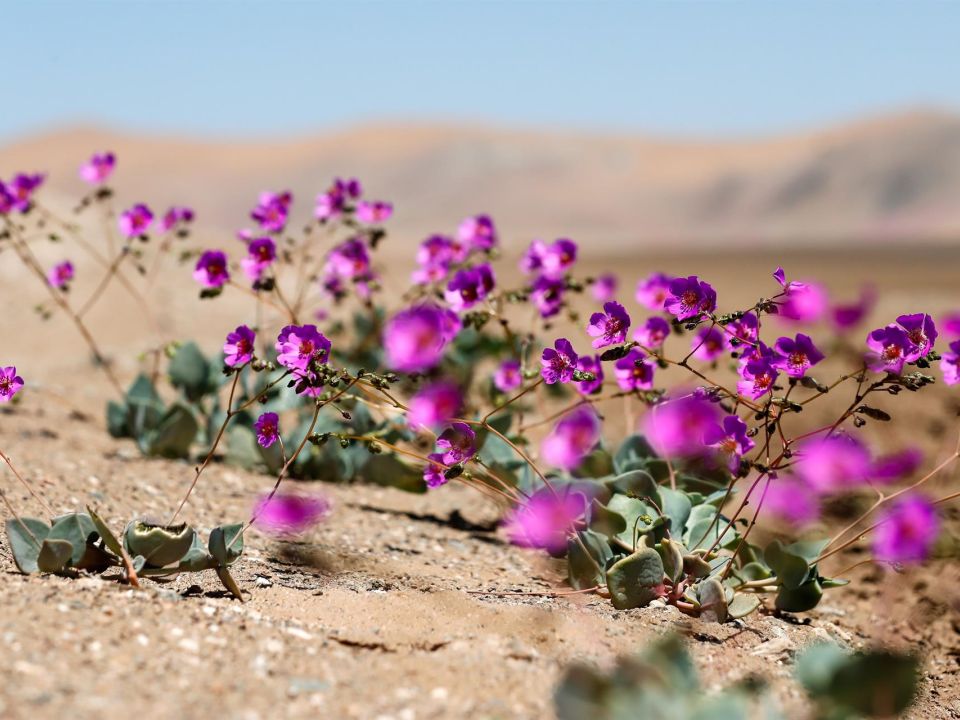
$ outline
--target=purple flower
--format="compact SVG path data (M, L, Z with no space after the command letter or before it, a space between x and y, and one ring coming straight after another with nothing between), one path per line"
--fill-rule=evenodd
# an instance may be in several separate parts
M476 435L473 429L465 423L455 421L437 437L437 446L443 449L442 456L442 461L446 466L455 465L466 461L476 453L475 441Z
M397 313L386 325L383 336L383 342L387 358L387 364L392 369L404 372L418 372L430 369L439 363L449 341L453 339L460 327L459 321L454 314L431 305L419 305Z
M660 453L667 456L685 456L702 454L705 448L704 439L707 432L719 422L720 413L716 406L701 393L695 393L668 400L652 407L643 420L643 433Z
M436 234L427 238L420 244L416 258L419 268L414 271L412 278L416 284L426 284L441 281L446 277L453 263L462 262L466 257L464 246L447 236Z
M542 548L553 554L562 552L567 546L568 537L584 520L588 505L588 500L584 493L565 487L557 491L546 489L539 490L514 509L504 520L504 527L511 542L522 547Z
M356 212L356 217L359 222L369 225L374 225L381 224L389 220L393 212L393 206L391 203L382 201L361 201L357 203Z
M225 356L224 362L227 366L234 367L241 366L252 360L254 353L256 336L254 331L245 325L241 325L227 335L223 350Z
M523 382L520 362L516 360L506 360L500 364L494 374L493 379L494 387L502 393L508 393L519 388Z
M906 356L906 362L914 362L921 357L927 356L932 349L938 335L933 319L927 314L902 315L897 318L897 322L904 330L913 348Z
M121 233L128 239L138 237L147 233L154 218L152 211L144 203L138 203L125 211L118 217L118 225Z
M879 457L873 461L870 472L871 479L879 483L889 483L911 475L920 467L923 461L923 454L916 446L904 450Z
M116 160L114 153L110 152L96 153L80 168L80 177L86 182L92 185L96 185L105 183L113 172L115 168Z
M275 443L279 438L279 418L277 414L272 412L267 412L260 415L254 425L258 442L263 447L269 447Z
M314 214L317 219L323 222L337 218L345 212L348 200L359 198L362 193L362 188L358 180L354 179L344 180L336 177L327 192L317 195Z
M542 273L551 277L560 277L576 262L578 249L576 243L566 238L556 240L546 248L540 260Z
M669 288L674 279L662 273L654 273L638 283L635 295L637 302L651 310L656 311L664 310L665 303L670 294Z
M594 280L591 290L594 298L599 302L607 302L615 299L618 287L618 280L615 275L608 273L600 276Z
M960 340L956 340L949 344L949 351L943 353L941 358L940 367L946 385L955 385L960 383Z
M941 318L940 323L943 332L947 335L955 338L960 337L960 312L949 312Z
M693 353L693 357L706 362L713 362L719 358L724 352L727 345L725 336L726 334L722 329L715 326L704 326L698 330L691 343L691 348Z
M261 497L254 509L256 524L273 536L284 538L301 535L323 520L330 513L330 502L323 497L306 495L277 493L271 499L268 494Z
M754 441L747 436L748 427L745 422L736 415L727 415L722 422L709 427L705 432L703 438L704 444L715 448L720 455L726 459L730 471L735 473L739 468L741 458L755 446Z
M47 272L47 279L50 286L63 290L68 286L69 282L73 280L75 275L74 267L71 262L67 260L57 264Z
M525 273L530 274L541 272L543 265L543 258L547 251L547 246L545 242L541 240L533 240L521 258L519 265L521 270Z
M771 357L760 355L753 355L741 363L739 370L742 380L737 382L737 390L740 395L755 400L772 390L779 373L773 365Z
M596 338L592 343L592 347L597 349L625 342L631 322L631 318L623 306L616 302L612 301L604 304L603 308L604 312L592 314L587 329L588 334Z
M291 192L285 191L280 193L266 192L261 193L257 206L251 211L250 216L264 231L272 233L278 233L284 231L288 218L289 210L293 197Z
M358 238L352 238L331 249L328 255L325 268L328 273L342 278L353 279L365 277L370 274L370 259L366 244Z
M640 390L648 390L653 388L655 365L643 352L637 349L632 349L626 356L616 361L614 368L614 373L618 385L622 390L629 392Z
M474 216L468 217L462 221L458 229L458 239L467 247L474 250L489 251L496 246L498 239L496 229L492 220L488 215L481 214Z
M786 289L788 285L785 278L785 270L781 267L779 265L773 274L774 279L784 288Z
M566 287L563 280L540 275L534 282L531 291L531 299L543 318L552 317L560 311L563 303L563 297Z
M17 375L16 366L8 366L6 367L0 367L0 403L6 403L10 401L24 385L23 379Z
M668 290L669 294L665 301L664 308L680 320L687 320L698 319L705 313L713 312L716 308L716 292L708 283L700 281L697 276L690 276L686 278L677 278L671 281Z
M937 539L940 524L934 505L920 494L909 494L899 499L883 513L874 532L873 549L875 558L882 562L905 564L913 564L921 562L929 555Z
M30 209L33 195L43 183L46 177L42 174L38 174L18 173L6 186L6 193L10 199L11 209L21 213L25 213Z
M757 343L759 336L759 322L755 313L751 311L746 313L741 317L727 324L725 328L725 338L729 348L734 351L744 352Z
M831 310L833 326L839 331L849 330L859 325L871 311L876 302L876 294L872 287L868 286L861 290L860 297L856 303L834 305Z
M276 342L277 362L281 365L301 374L307 372L313 363L326 364L329 359L331 344L330 340L317 330L316 325L306 325L300 326L290 325L281 329Z
M490 265L486 263L475 267L458 271L448 285L445 294L445 298L452 308L459 312L471 309L488 296L495 286L495 279Z
M810 323L815 322L821 318L827 309L828 299L826 292L820 284L792 281L785 286L785 296L778 306L778 313L781 317L801 323Z
M868 335L866 343L869 351L866 356L867 363L871 370L878 372L885 372L897 375L901 373L908 356L916 352L916 346L910 339L906 331L898 325L891 324L883 328L876 329Z
M6 184L0 179L0 217L8 214L13 210L15 201L12 195L8 190Z
M169 208L160 221L160 228L161 232L168 232L178 226L192 223L195 217L194 212L191 208L183 206L176 206Z
M446 484L448 480L445 474L446 470L443 460L444 455L441 453L434 453L427 456L429 462L424 468L424 472L423 477L426 484L429 488L436 488Z
M543 439L541 446L541 456L551 466L570 471L577 467L586 455L592 451L599 441L601 428L600 421L595 411L590 406L581 406L571 412L559 421L552 431Z
M462 396L458 387L452 383L441 381L423 387L410 399L408 406L407 421L412 428L432 428L443 425L458 414L462 406Z
M669 323L660 316L649 317L644 325L636 330L633 337L638 342L645 348L650 349L656 349L662 347L666 339L671 334L671 328Z
M815 346L809 336L802 334L797 334L794 340L788 337L780 337L775 344L772 366L783 371L791 377L803 377L809 368L823 360L824 356Z
M210 250L203 253L196 264L193 276L195 280L205 287L212 288L220 287L229 281L230 277L227 265L227 255L221 251L215 250Z
M573 378L574 371L577 367L578 356L568 339L562 338L555 341L554 348L547 348L543 350L541 360L541 374L546 384L565 383L570 382Z
M240 264L247 277L254 282L261 280L264 273L276 259L276 246L274 240L269 237L260 237L250 241L248 245L248 255L240 260Z
M837 435L806 441L796 452L796 475L816 491L822 494L846 491L859 487L866 483L870 475L872 462L868 450L858 441L850 437Z
M764 493L762 510L764 516L770 515L786 522L794 528L798 529L810 524L818 518L820 511L820 502L818 497L811 488L791 477L776 477L771 474L771 480Z
M577 365L577 369L583 372L591 373L595 376L593 380L576 381L577 390L582 394L587 395L598 393L602 388L604 377L603 368L599 356L580 356Z

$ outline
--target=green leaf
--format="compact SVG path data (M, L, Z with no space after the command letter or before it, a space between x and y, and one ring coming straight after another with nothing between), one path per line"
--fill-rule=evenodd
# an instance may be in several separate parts
M691 575L697 578L703 578L708 577L711 573L713 568L700 554L690 553L683 556L683 569L685 574Z
M163 403L150 379L145 374L139 374L126 394L127 421L127 429L126 436L137 438L145 436L146 432L156 427L163 414Z
M759 598L753 594L740 592L735 594L733 599L728 605L728 614L731 619L738 619L748 616L760 607L761 603Z
M639 537L664 527L665 522L658 514L656 509L641 500L621 494L615 494L606 505L607 509L622 516L627 524L625 530L614 536L629 548L633 549L639 541Z
M243 552L244 540L241 531L244 526L241 522L217 527L211 532L208 544L209 552L217 561L221 567L229 566L237 560Z
M670 533L679 538L682 534L692 510L692 503L686 493L661 486L659 492L661 499L660 508L670 521L669 525Z
M631 470L640 469L649 460L658 458L650 443L642 435L631 435L624 439L614 455L613 462L617 473L622 474Z
M590 528L596 532L608 536L613 536L625 531L627 527L626 519L620 514L609 509L594 498L591 504L591 515Z
M12 518L4 523L16 566L23 574L30 574L38 571L37 561L43 542L50 530L50 526L41 520L33 518Z
M243 598L239 587L225 566L218 566L216 569L217 574L223 584L232 595L241 602L243 602Z
M133 556L141 556L153 567L165 567L179 561L191 548L195 533L194 529L184 524L172 526L163 526L139 520L135 520L128 525L124 534L124 543L128 553Z
M209 364L197 345L191 341L180 346L170 362L168 370L170 380L172 384L183 392L188 399L195 402L210 390L209 385L210 369Z
M664 573L675 583L684 575L684 558L682 545L669 539L665 539L655 545L663 563Z
M189 456L189 450L199 430L199 425L193 411L185 405L180 403L175 403L167 411L160 420L156 429L146 435L141 445L148 455L170 458L185 458Z
M130 437L128 426L128 409L126 405L123 405L111 400L107 402L106 417L106 422L108 431L111 436L115 438L121 438Z
M93 523L105 546L118 557L123 557L123 552L121 543L111 530L97 513L87 505L87 511Z
M580 542L572 536L568 541L567 549L568 569L568 579L571 586L576 590L580 590L603 585L606 581L604 568L612 557L613 553L606 538L594 532L587 530L577 532Z
M187 552L181 559L177 567L177 571L188 572L195 572L209 569L213 569L217 567L217 561L207 551L199 535L195 534L190 548Z
M807 580L809 573L807 561L801 556L792 552L778 540L773 540L764 551L764 559L768 566L773 570L784 587L790 589L796 589Z
M717 509L707 503L693 507L687 521L687 525L683 535L683 543L690 550L711 548L725 530L721 547L727 547L736 543L739 536L734 528L726 529L730 521L721 515L719 519L716 519Z
M663 584L664 568L659 554L653 548L645 548L616 562L607 571L606 576L608 589L611 595L612 604L618 609L627 609L645 606L658 595L657 589Z
M653 500L658 507L662 507L661 502L660 489L652 475L643 470L632 470L619 475L605 482L613 492L636 498L648 498Z
M260 467L263 462L263 456L260 451L255 432L248 426L235 424L226 431L226 462L230 465L250 470Z
M61 573L71 564L71 558L74 552L74 547L69 540L61 539L52 539L48 538L43 541L37 560L38 569L42 572L51 573Z
M795 588L781 587L775 600L775 607L780 610L788 612L805 612L815 607L822 597L822 589L817 579L813 578Z
M423 476L423 471L399 460L395 454L383 454L370 456L364 465L361 473L363 480L381 485L393 487L409 492L420 493L425 493L427 489Z
M701 615L704 619L721 623L727 621L728 611L724 588L721 582L715 577L711 577L704 580L697 585L697 595L700 605Z
M88 540L92 536L99 534L93 521L87 513L70 513L54 519L52 526L48 535L48 539L65 540L71 543L73 553L70 560L71 565L78 565L85 552Z
M821 554L829 542L829 539L819 539L817 540L796 542L786 547L786 551L805 560L808 565L813 563Z

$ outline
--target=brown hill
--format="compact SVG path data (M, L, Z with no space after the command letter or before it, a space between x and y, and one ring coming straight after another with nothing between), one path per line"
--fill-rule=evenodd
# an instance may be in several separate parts
M405 248L430 231L451 230L464 214L489 211L511 242L524 243L533 237L569 236L582 241L592 254L614 254L626 247L678 249L729 244L770 247L850 243L952 242L960 230L960 117L938 112L918 112L871 119L824 130L757 140L695 140L457 126L371 125L309 137L277 141L226 141L135 135L88 128L67 129L30 137L0 149L0 178L20 169L48 171L52 193L64 194L82 191L76 168L93 150L113 149L120 156L116 181L122 201L143 200L159 207L172 202L193 204L206 228L222 233L247 225L246 214L261 189L293 188L302 220L307 218L314 196L335 174L361 177L371 195L396 202L394 247Z

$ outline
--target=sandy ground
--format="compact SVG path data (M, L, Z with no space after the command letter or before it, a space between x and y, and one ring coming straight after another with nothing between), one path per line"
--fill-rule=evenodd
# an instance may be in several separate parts
M540 592L563 588L559 567L536 552L509 547L495 528L495 509L479 496L455 485L422 497L373 487L312 484L308 489L329 494L336 506L331 519L300 543L280 543L252 532L235 574L248 600L242 604L226 596L212 572L161 584L150 581L138 592L101 578L22 577L15 572L5 541L0 546L0 717L227 717L252 718L316 716L370 718L551 718L552 690L565 664L576 659L608 664L619 654L638 650L653 634L671 629L689 636L707 688L716 688L752 672L766 676L791 717L804 714L800 691L790 679L795 651L814 640L831 638L855 647L885 641L925 654L923 693L913 718L960 718L960 573L955 559L937 561L926 569L897 576L862 567L854 588L831 591L820 608L797 621L754 614L742 624L710 625L657 607L619 613L600 597L483 596L470 591ZM28 308L43 292L24 283L5 257L3 267L16 308L0 320L4 364L15 360L36 387L17 408L0 411L1 444L58 512L94 505L116 529L137 514L167 514L184 490L193 472L188 463L141 459L132 443L107 437L101 417L105 385L86 362L86 354L63 318L36 327ZM872 266L837 260L806 261L804 273L820 272L853 297L858 277L873 274L880 286L893 288L883 298L884 314L902 303L959 304L954 258L937 255L926 260L908 256ZM272 479L216 464L204 475L185 516L205 533L217 524L245 519L255 494L268 488ZM207 329L214 341L244 318L241 300L197 307L194 292L177 285L155 290L170 332L189 337ZM93 318L122 374L129 378L148 330L126 323L133 311L113 294ZM744 294L733 270L744 262L715 257L690 270L717 277L721 291ZM0 477L11 500L28 514L40 514L6 471ZM768 258L754 259L747 272L766 280ZM943 428L930 442L930 448L945 446ZM938 413L941 394L924 407ZM635 276L652 270L645 262Z

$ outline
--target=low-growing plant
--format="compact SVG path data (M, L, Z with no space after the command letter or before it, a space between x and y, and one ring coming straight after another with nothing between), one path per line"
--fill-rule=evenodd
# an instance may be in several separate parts
M643 716L676 718L680 720L745 720L758 717L774 720L787 717L760 678L748 677L718 692L707 692L700 684L694 663L680 639L675 636L666 636L652 643L638 656L621 658L610 672L602 672L588 665L577 664L567 668L555 692L555 707L559 720L625 720ZM830 720L850 720L863 717L896 717L908 709L916 697L919 666L916 657L883 649L851 653L830 642L811 646L799 655L795 674L815 711L814 717Z
M2 239L46 285L53 301L70 317L119 395L107 407L107 426L113 436L133 438L144 454L198 459L185 493L166 525L174 525L206 469L217 457L277 476L268 503L286 477L375 482L422 493L455 480L500 504L510 540L566 558L571 591L603 593L620 610L659 601L719 621L742 617L769 603L779 611L800 612L816 607L824 591L847 581L821 573L823 562L871 533L874 561L898 567L928 556L938 535L937 508L959 494L927 499L918 489L960 457L960 445L937 466L922 475L923 456L909 447L877 457L859 429L893 419L881 400L924 391L936 381L929 369L938 360L946 384L960 383L960 339L940 356L934 346L941 332L960 337L960 320L949 316L937 324L926 312L907 313L867 334L865 344L850 339L873 306L869 294L853 305L832 304L820 284L790 279L777 267L770 288L749 307L720 310L715 288L697 276L672 277L656 272L638 283L634 297L648 316L639 325L621 302L617 277L582 278L575 274L579 246L569 239L532 242L519 263L525 278L513 288L499 283L493 266L501 254L497 228L486 214L467 218L453 235L430 235L418 248L411 287L396 304L386 299L373 259L393 210L389 203L366 200L359 181L337 179L316 200L313 219L298 232L291 229L292 192L264 193L249 215L256 228L238 231L243 257L235 263L224 250L182 249L204 302L234 291L253 298L250 315L225 335L221 357L209 357L193 342L162 340L143 356L146 368L125 391L83 321L85 310L115 278L142 300L143 294L120 272L131 257L147 281L192 221L192 213L177 208L155 244L149 235L153 215L139 204L118 216L121 247L80 312L66 295L76 272L69 262L44 271L31 248L54 222L88 247L79 230L42 207L35 196L43 177L22 175L1 188ZM872 494L876 500L858 518L827 539L807 530L837 496ZM114 165L93 157L104 169L88 173L97 188L78 205L78 213L99 204L113 220L106 181ZM627 435L617 444L602 412L613 402L623 403ZM828 423L806 421L812 409L853 387ZM755 531L762 514L783 523L778 536L759 543ZM831 383L813 376L832 362L840 367ZM595 310L584 324L578 310L587 292ZM19 388L0 380L0 399L9 399ZM582 329L558 338L557 322ZM157 245L150 270L142 248Z

